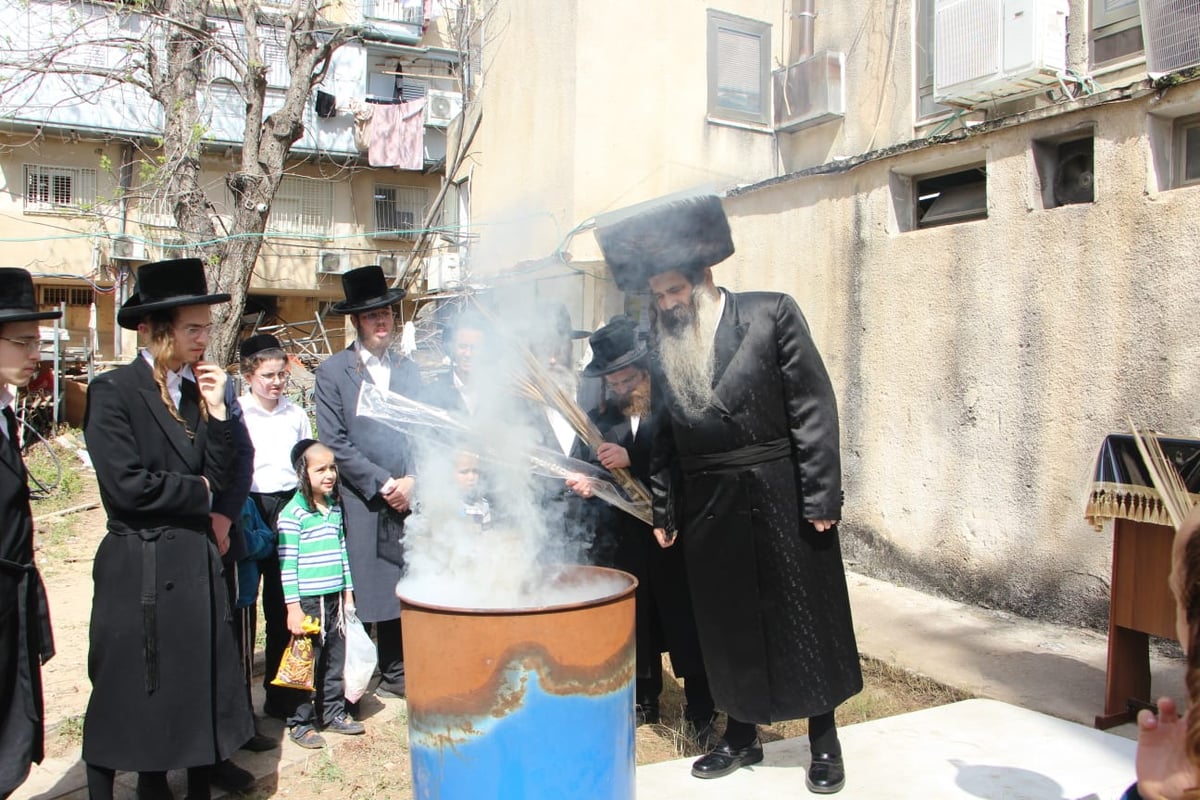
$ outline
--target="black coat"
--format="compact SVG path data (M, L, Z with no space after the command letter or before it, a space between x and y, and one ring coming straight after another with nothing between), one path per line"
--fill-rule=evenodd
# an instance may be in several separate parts
M333 451L339 471L346 541L358 615L363 622L377 622L399 619L400 605L395 589L403 571L402 566L378 556L378 515L387 505L378 491L390 477L401 478L414 472L411 442L407 437L381 422L357 414L358 394L364 380L373 382L355 346L333 355L318 367L316 373L316 421L320 440ZM391 363L390 391L418 400L422 400L423 386L417 366L407 358L394 357Z
M54 653L44 586L33 562L32 520L26 471L15 443L16 430L11 430L9 438L0 433L0 798L6 797L24 781L32 763L40 763L43 757L43 701L41 667ZM8 424L1 415L0 424Z
M665 650L670 653L672 670L677 677L704 676L704 669L688 585L683 553L680 548L660 548L653 536L652 528L631 515L607 506L602 515L597 540L611 542L611 560L602 559L604 565L627 571L637 577L636 605L637 659L639 676L649 677L649 664ZM631 474L646 486L651 485L651 454L656 418L652 413L640 419L637 432L633 432L632 422L612 405L604 415L596 416L596 423L605 440L624 447L629 454Z
M89 387L84 433L108 519L108 531L96 554L88 668L93 687L84 724L83 757L86 762L125 771L156 771L213 764L229 756L254 734L253 719L245 697L246 685L239 661L228 598L221 577L221 559L211 537L209 492L202 475L215 495L228 488L236 451L234 424L228 420L196 421L192 439L169 413L147 362L140 355L133 363L96 377Z
M716 706L743 722L765 723L826 713L862 689L862 681L837 531L818 532L807 520L840 519L842 499L837 411L832 386L801 312L792 297L776 293L726 293L726 305L715 336L714 401L698 420L686 418L664 383L670 422L659 427L654 456L655 469L674 463L682 472L673 498L660 480L654 488L656 526L679 528L704 658Z

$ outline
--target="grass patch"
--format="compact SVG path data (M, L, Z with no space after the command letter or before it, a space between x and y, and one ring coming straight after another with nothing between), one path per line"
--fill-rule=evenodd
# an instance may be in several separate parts
M50 757L60 757L81 746L83 733L84 719L83 713L65 718L46 732L45 743L45 756Z
M345 778L345 771L335 762L332 751L327 749L309 761L304 772L320 783L342 783Z
M24 452L23 456L26 467L30 474L30 487L34 497L32 501L33 514L37 516L64 509L78 503L83 489L83 483L80 473L83 468L75 451L51 441L38 441ZM63 434L82 443L82 434L77 430L64 430Z

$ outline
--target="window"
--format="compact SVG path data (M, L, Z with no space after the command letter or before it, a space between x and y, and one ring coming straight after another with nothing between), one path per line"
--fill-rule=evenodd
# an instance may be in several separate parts
M422 224L428 202L428 190L424 188L380 185L376 185L374 191L374 208L375 228L378 239L415 239L417 235L416 229Z
M950 107L934 102L935 31L934 24L935 0L915 0L915 72L917 88L916 117L919 120L949 112Z
M766 125L770 123L770 24L709 9L708 17L708 117L715 119Z
M411 2L411 0L365 0L363 8L365 17L414 24L420 24L424 22L422 4Z
M891 177L893 201L900 230L907 231L987 218L986 164L981 162L915 175L893 173Z
M93 296L93 292L90 288L82 287L52 286L40 286L39 306L56 308L62 304L73 306L90 306Z
M327 233L332 219L333 195L333 183L327 180L312 179L296 176L284 176L273 201L267 224L270 233L323 235Z
M1175 122L1173 134L1174 148L1174 186L1183 186L1200 184L1200 115L1180 119Z
M1094 135L1080 136L1076 134L1041 140L1035 140L1032 144L1034 160L1041 187L1042 207L1046 209L1069 205L1094 202Z
M67 213L83 211L96 203L96 170L35 165L24 165L26 189L24 203L25 212Z
M1143 51L1143 40L1138 0L1090 0L1091 16L1091 59L1093 65L1104 64L1133 56Z

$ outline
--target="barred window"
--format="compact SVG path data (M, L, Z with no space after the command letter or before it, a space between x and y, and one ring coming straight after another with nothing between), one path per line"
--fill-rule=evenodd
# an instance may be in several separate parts
M82 287L56 286L40 286L40 290L39 307L57 307L63 304L70 306L90 306L93 296L93 292L90 288Z
M333 197L333 183L327 180L312 179L296 176L284 176L274 198L267 224L268 232L282 234L302 234L323 235L328 233L332 219Z
M26 190L23 209L27 212L73 212L82 211L96 203L96 170L25 164L24 169Z
M378 239L415 239L417 235L417 228L423 221L429 200L427 189L422 187L411 187L376 185L374 190L375 228Z

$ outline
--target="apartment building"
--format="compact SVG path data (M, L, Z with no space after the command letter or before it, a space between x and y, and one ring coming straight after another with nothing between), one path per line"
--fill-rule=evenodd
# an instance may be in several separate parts
M488 110L471 175L473 213L482 225L472 267L512 265L544 295L567 297L579 324L590 328L618 310L640 311L645 299L621 297L608 278L589 227L595 216L700 185L724 192L738 252L715 270L718 282L734 290L786 290L799 300L834 380L841 406L846 502L843 538L856 568L972 600L1066 622L1100 624L1107 616L1111 536L1082 519L1093 459L1105 435L1127 429L1126 417L1171 435L1200 436L1200 345L1190 331L1191 312L1200 305L1200 83L1200 3L1190 0L730 0L716 3L615 0L606 4L497 2L485 44L481 103Z
M272 207L249 291L246 319L281 326L280 335L316 352L339 347L344 337L340 316L320 326L328 305L341 297L339 274L352 267L378 263L395 275L420 241L416 263L426 260L451 276L458 263L459 186L450 191L435 224L447 235L418 237L444 179L448 129L461 116L463 67L444 7L410 0L365 0L329 7L329 30L351 30L350 39L334 52L324 79L306 105L303 136L294 146ZM162 109L135 85L105 85L92 72L119 68L137 44L157 35L148 17L105 2L36 0L2 3L9 51L32 50L57 42L59 63L79 65L79 75L36 75L10 68L0 78L0 234L3 265L25 267L35 275L41 302L48 307L64 303L72 344L88 342L89 325L97 331L101 360L127 359L135 343L114 326L115 310L132 289L132 271L143 262L186 254L169 203L154 181L163 123ZM265 66L267 113L281 105L288 83L285 32L269 13L291 5L263 3L257 32L261 53L247 53L245 27L237 16L222 17L214 3L208 24L216 44L208 56L199 99L203 112L202 179L217 231L227 232L233 198L225 182L238 169L246 117L232 61L257 62ZM419 152L399 166L373 166L370 111L420 97L426 98L423 124L405 134Z

